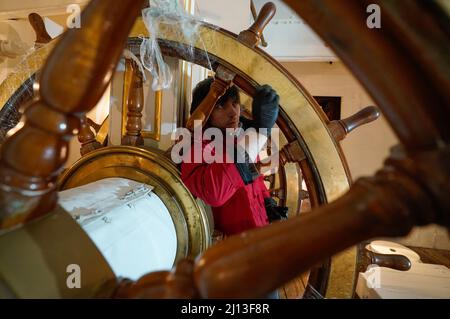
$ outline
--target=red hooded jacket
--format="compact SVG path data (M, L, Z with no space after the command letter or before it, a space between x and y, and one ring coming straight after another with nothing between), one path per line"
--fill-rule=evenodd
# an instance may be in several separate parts
M254 228L263 226L269 224L264 202L264 198L271 197L264 183L264 177L261 175L252 183L245 185L234 163L204 163L195 163L191 163L183 162L181 166L181 177L183 181L192 194L199 198L212 207L214 217L215 227L226 235L233 235ZM203 152L205 147L211 147L209 141L203 141L201 148ZM189 154L190 158L193 159L193 154Z

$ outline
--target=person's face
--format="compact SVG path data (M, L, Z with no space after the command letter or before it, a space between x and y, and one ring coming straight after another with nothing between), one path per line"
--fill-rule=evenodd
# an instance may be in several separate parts
M210 126L216 127L220 129L232 128L236 129L239 125L240 109L240 103L233 98L229 98L223 105L216 105L213 110L210 116L209 122Z

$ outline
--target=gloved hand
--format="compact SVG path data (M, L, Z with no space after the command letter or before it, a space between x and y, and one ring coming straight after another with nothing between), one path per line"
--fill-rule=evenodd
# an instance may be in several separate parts
M279 97L275 90L274 90L268 85L264 85L256 88L256 93L253 99L252 106L252 113L255 125L257 129L262 128L268 128L268 134L270 135L271 129L274 125L278 116L279 110Z
M267 215L270 223L274 221L287 219L288 217L288 207L286 207L278 206L276 202L273 198L265 198L264 201Z

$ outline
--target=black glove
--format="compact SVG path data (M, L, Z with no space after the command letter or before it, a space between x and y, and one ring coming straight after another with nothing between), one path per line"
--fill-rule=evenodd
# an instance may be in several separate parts
M278 116L279 110L279 97L275 90L274 90L268 85L264 85L256 88L256 93L253 99L252 106L252 113L255 125L257 129L262 128L268 128L268 134L270 135L271 129L274 125Z
M278 206L275 200L271 198L266 198L264 199L266 211L270 224L274 221L283 220L288 218L288 207L284 207Z

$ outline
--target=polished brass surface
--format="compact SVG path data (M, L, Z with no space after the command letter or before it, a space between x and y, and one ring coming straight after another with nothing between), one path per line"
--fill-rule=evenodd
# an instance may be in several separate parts
M122 177L154 186L153 192L162 200L170 213L174 224L177 236L177 247L176 262L186 256L194 258L210 245L211 232L207 214L186 188L179 177L179 173L175 166L159 151L128 146L108 147L94 151L81 158L60 178L59 185L60 190L68 189L109 177Z
M58 206L54 211L44 217L12 230L0 233L0 286L7 287L14 297L21 298L93 298L104 284L115 280L115 275L104 258L95 245L78 224L68 213ZM80 268L81 287L76 289L69 289L67 285L68 276L73 272L67 272L67 267L72 264L77 264ZM0 299L7 297L0 290Z

